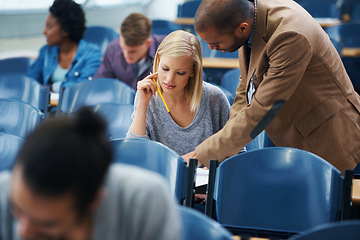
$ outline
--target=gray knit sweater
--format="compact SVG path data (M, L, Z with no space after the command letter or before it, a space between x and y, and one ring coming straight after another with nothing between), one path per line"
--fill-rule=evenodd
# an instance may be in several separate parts
M129 130L126 136L128 138L145 138L157 141L169 147L180 155L183 155L194 150L196 146L221 129L226 123L229 116L230 104L221 89L204 81L200 105L191 124L184 128L178 126L167 111L160 97L156 98L154 95L148 104L146 119L146 135L141 136L135 134ZM135 113L138 100L138 96L136 94L134 106L135 107L133 117Z

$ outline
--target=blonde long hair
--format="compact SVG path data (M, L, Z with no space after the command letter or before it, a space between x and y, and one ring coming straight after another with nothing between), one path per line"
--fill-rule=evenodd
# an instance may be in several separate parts
M191 111L195 112L198 107L200 103L202 91L203 75L202 57L201 46L199 41L196 36L188 32L182 30L178 30L169 34L162 42L159 46L156 53L154 60L153 68L153 72L158 72L158 69L161 56L179 57L186 56L191 56L194 62L193 69L194 73L193 77L190 77L188 83L185 87L185 95L186 99L190 105ZM159 83L160 91L162 92L164 91Z

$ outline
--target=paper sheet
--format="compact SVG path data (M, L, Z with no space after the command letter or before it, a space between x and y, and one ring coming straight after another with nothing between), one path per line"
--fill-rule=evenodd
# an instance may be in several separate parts
M201 168L197 168L196 173L196 183L195 185L196 187L208 184L208 182L209 170L205 170Z

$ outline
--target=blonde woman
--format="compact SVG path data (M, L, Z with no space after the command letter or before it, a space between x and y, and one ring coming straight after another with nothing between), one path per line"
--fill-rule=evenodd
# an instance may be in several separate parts
M217 87L203 81L202 76L202 56L200 44L198 40L193 34L180 30L171 33L165 38L159 46L156 53L153 66L153 74L148 75L146 78L138 82L136 95L134 105L133 122L127 134L127 138L145 138L157 141L167 146L172 149L180 155L193 151L197 145L222 128L228 119L230 106L226 97L222 91ZM160 96L158 96L157 87L153 80L154 78L157 83L170 112L168 112Z

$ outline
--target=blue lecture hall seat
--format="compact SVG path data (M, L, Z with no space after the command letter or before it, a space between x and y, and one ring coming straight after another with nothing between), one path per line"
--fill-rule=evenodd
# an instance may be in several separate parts
M0 74L0 98L10 98L19 99L30 104L35 107L44 112L47 110L48 102L49 98L48 97L49 92L47 87L42 86L39 82L20 73L9 73L7 74Z
M236 94L236 90L238 86L240 83L240 69L238 68L234 68L236 69L232 69L225 72L221 79L220 84L223 87L229 91L234 97L235 99Z
M351 20L355 22L360 22L360 3L359 3L355 5L352 10L351 16Z
M193 1L186 1L178 5L178 8L177 17L186 18L192 18L194 17L197 10L201 2L200 0L195 0Z
M0 133L0 171L8 170L11 171L13 167L14 163L15 160L19 150L22 145L24 141L23 138L14 135L2 133Z
M263 130L260 134L253 139L250 143L246 145L246 150L248 151L260 149L271 147L275 147L275 146L265 131Z
M185 199L188 167L186 165L185 161L179 155L169 148L162 144L148 139L132 138L134 139L115 139L111 141L114 151L114 162L129 164L144 168L158 173L166 178L169 183L170 191L176 196L180 203Z
M135 90L125 83L117 79L105 78L98 78L91 81L86 81L75 84L69 87L63 89L60 93L59 99L59 103L57 109L57 115L60 112L67 113L71 113L77 110L83 106L89 106L101 103L119 103L134 104Z
M217 84L213 83L210 83L215 86L216 86L222 90L222 91L225 95L228 100L230 105L232 105L234 101L234 97L235 99L234 95L231 94L228 90L221 86Z
M332 1L317 1L307 0L303 0L298 3L306 10L315 18L330 18L341 19L341 9L337 3Z
M199 239L214 240L229 240L233 239L232 234L219 224L219 223L203 214L193 209L186 207L180 206L178 207L182 224L182 235L183 233L182 239L185 240Z
M0 99L0 132L11 134L24 138L25 138L27 134L33 130L44 118L44 114L38 109L27 103L20 100L14 99Z
M103 26L88 26L85 31L83 39L89 42L96 44L101 50L102 54L104 54L109 43L119 37L119 34L114 31L113 29Z
M28 57L10 57L12 58L8 58L0 60L0 74L9 73L17 73L26 74L28 70L31 65L35 60L35 59Z
M152 34L163 35L167 35L176 30L179 30L183 28L178 24L167 20L155 19L156 20L152 20Z
M360 48L360 22L351 22L349 23L345 23L329 27L325 29L326 33L328 34L330 39L340 54L344 47L355 48ZM356 91L360 93L360 57L344 57L343 55L342 59L343 63Z
M288 240L320 240L324 239L329 240L337 240L341 239L352 240L360 240L360 220L349 220L347 221L339 222L322 224L313 228L304 231L304 233L293 236Z
M107 126L108 128L109 139L125 138L126 134L130 127L132 122L131 116L135 107L131 104L106 103L101 103L96 105L91 106L94 112L98 113L104 117L108 124Z
M259 237L268 237L272 236L285 237L304 231L319 224L331 222L338 220L340 216L342 204L341 198L342 194L343 178L340 172L323 159L309 152L297 149L281 147L273 147L241 153L220 163L216 171L214 198L216 202L216 215L219 222L236 234L247 233Z

